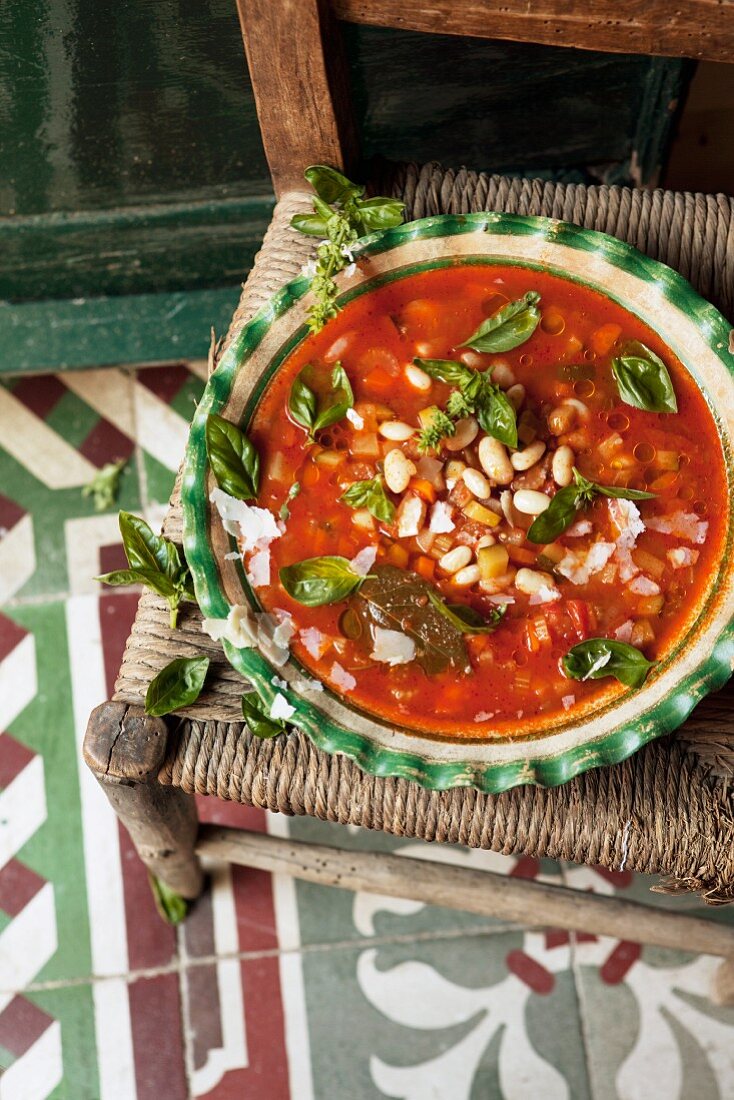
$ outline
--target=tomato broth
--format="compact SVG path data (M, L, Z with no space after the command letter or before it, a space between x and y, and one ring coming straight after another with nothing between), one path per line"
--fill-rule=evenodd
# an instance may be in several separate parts
M570 676L562 661L573 647L592 638L616 639L658 663L695 620L722 553L727 508L725 469L716 425L700 391L666 344L639 319L598 293L547 272L511 265L468 264L403 277L354 299L320 333L308 336L282 363L261 398L247 432L261 458L261 483L256 504L280 518L281 535L244 561L262 608L289 612L295 629L290 648L304 667L352 705L408 729L430 734L481 738L542 732L561 719L630 689L591 661L589 679ZM504 445L477 423L477 410L456 416L456 385L436 377L436 359L487 375L501 391L498 408L514 407L518 447ZM643 345L647 363L663 361L675 394L677 412L650 411L625 402L611 365L634 342ZM279 570L328 555L352 562L358 552L356 588L344 597L312 607L288 594ZM338 363L351 383L352 408L310 436L293 412L293 386L302 373L319 401L334 387L332 373ZM485 352L464 346L483 322L530 292L541 296L529 313L531 333L508 351ZM574 508L564 531L544 542L528 538L536 519L553 516L548 504L572 483L654 494L630 500L597 493ZM449 640L460 660L426 660L418 618L434 606L435 595L450 631L452 609L461 621ZM360 589L370 590L359 560L386 583L407 578L402 604L366 617ZM436 410L453 409L453 435L441 436Z

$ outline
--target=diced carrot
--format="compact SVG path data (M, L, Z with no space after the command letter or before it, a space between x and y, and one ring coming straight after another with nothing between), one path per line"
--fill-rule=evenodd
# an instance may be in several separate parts
M306 465L301 480L301 482L304 487L310 487L314 485L318 482L320 475L320 470L312 461Z
M396 383L394 378L385 370L381 367L378 367L368 373L364 379L364 387L373 393L385 395L393 391Z
M506 544L506 548L510 559L513 563L521 565L531 565L535 563L537 556L536 552L510 544Z
M621 334L621 327L613 323L609 323L603 325L592 334L590 342L592 349L597 355L602 356L607 354Z
M578 640L584 640L588 637L593 626L593 622L590 608L588 603L583 600L577 599L566 601L566 610L580 639Z
M409 484L409 489L418 495L428 503L431 504L435 502L436 498L436 490L430 481L423 478L413 477Z
M525 638L525 644L529 651L536 654L540 648L540 640L539 640L535 629L534 622L531 620L526 623Z
M414 558L412 565L413 569L421 576L428 581L432 581L434 577L436 562L430 557L421 554Z
M409 556L408 550L395 541L390 547L385 556L385 561L404 569L408 564Z

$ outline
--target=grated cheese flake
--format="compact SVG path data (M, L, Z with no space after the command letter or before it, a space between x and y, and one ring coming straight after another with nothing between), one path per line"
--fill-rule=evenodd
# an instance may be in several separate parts
M448 533L455 529L455 525L452 518L453 512L452 505L447 501L436 501L432 507L429 525L429 529L433 534Z
M302 628L299 632L299 638L304 647L311 657L315 659L320 659L331 644L330 638L315 627Z
M373 545L362 548L351 560L350 565L353 571L360 576L366 576L374 564L377 556L377 547Z
M373 649L370 656L377 661L389 664L391 666L407 663L415 657L415 643L411 638L399 631L379 627L375 627L373 635Z
M696 513L687 513L679 510L668 516L658 516L648 520L648 526L653 530L687 540L699 545L704 543L707 535L708 527L708 522L701 520Z
M274 696L270 709L270 717L275 720L289 720L295 713L295 707L291 705L283 694L279 692Z
M264 549L274 540L281 537L284 527L269 510L250 505L229 495L216 486L210 494L210 502L216 507L226 532L238 538L241 551L245 553L258 549Z
M330 676L335 685L344 691L348 691L353 690L356 685L356 680L353 675L343 668L338 662L333 662Z

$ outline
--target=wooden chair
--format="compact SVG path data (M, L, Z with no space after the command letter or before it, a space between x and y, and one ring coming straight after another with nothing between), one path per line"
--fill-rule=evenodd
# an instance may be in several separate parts
M494 797L465 789L432 793L404 780L370 777L344 757L324 755L297 731L268 742L253 738L240 717L241 682L200 627L199 609L185 605L178 631L169 630L167 609L159 597L143 594L112 700L91 714L84 755L151 871L174 890L191 899L203 888L199 856L218 858L342 887L394 894L529 924L552 925L729 957L718 971L716 998L734 1003L734 929L685 915L505 877L387 855L350 853L210 826L198 829L193 793L209 794L289 814L303 814L407 836L661 874L666 892L695 891L713 905L734 900L734 731L731 689L706 699L678 734L656 741L619 766L592 771L557 789L519 788ZM264 142L278 203L224 345L276 289L299 271L313 245L290 229L291 214L311 208L301 180L304 166L321 161L354 172L359 157L337 19L417 30L517 39L572 47L729 60L734 46L734 11L697 0L680 0L674 15L663 1L592 0L581 10L560 0L499 4L491 0L334 0L237 0ZM489 209L549 215L614 234L678 269L727 315L734 316L734 203L727 197L561 184L489 176L433 166L398 165L381 171L380 187L405 200L407 218ZM205 652L212 658L210 686L194 706L166 720L146 717L141 706L149 680L173 658ZM180 544L181 516L177 485L163 530Z

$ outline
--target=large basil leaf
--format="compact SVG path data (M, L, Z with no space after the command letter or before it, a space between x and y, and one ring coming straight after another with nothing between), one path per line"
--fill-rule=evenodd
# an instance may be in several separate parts
M145 712L153 716L162 716L190 705L195 702L201 693L209 665L209 657L200 656L191 658L178 658L169 663L149 684L145 699Z
M546 544L552 542L571 526L579 510L588 506L599 496L619 499L638 500L651 499L655 497L654 493L624 487L604 486L586 478L574 467L574 483L559 490L551 500L549 507L534 520L527 533L528 541L538 544Z
M563 668L567 676L576 680L599 679L612 676L627 686L638 687L642 685L654 663L647 660L640 650L626 643L606 638L592 638L575 645L562 659Z
M674 388L668 371L662 360L641 342L633 341L624 347L620 356L612 360L612 371L622 400L629 405L648 411L664 413L676 413L678 409Z
M412 638L416 646L415 659L427 674L436 674L451 666L469 672L470 665L463 633L446 615L439 611L431 598L435 593L433 587L416 574L390 565L381 565L373 568L353 600L353 608L367 627L374 626L400 631ZM370 637L371 631L366 629L363 636Z
M484 616L467 604L448 604L435 592L430 592L429 598L437 610L463 634L473 635L493 632L501 622L507 610L507 605L498 606L492 609L488 617Z
M521 299L508 303L483 322L479 327L461 346L470 347L478 352L491 353L507 352L525 343L532 335L540 322L540 310L536 307L541 295L537 292L528 292Z
M313 607L337 602L349 597L365 579L354 571L348 559L340 556L322 556L308 559L281 568L279 574L280 580L286 592L299 603Z
M254 735L263 739L269 739L287 731L287 727L283 719L273 719L267 711L262 701L256 693L253 692L242 696L241 702L243 716L249 728Z
M374 517L386 523L391 523L395 513L395 507L387 496L380 477L377 476L371 479L354 482L342 495L340 499L354 509L366 508Z
M218 485L223 491L238 499L245 500L257 498L259 486L259 457L254 447L247 437L236 425L216 414L210 414L207 419L205 435L207 455Z
M332 369L330 380L330 388L324 393L318 393L309 383L314 381L316 370L310 363L302 369L292 384L288 402L288 410L293 420L306 429L312 442L316 432L341 420L354 403L353 391L347 375L341 363L337 362Z
M322 239L326 236L327 228L326 221L317 214L300 214L294 215L291 219L291 227L304 234Z
M394 227L402 223L405 204L401 201L384 197L375 197L365 200L357 199L354 204L364 232L383 230Z
M478 422L485 432L511 448L516 448L518 443L516 413L514 407L500 388L492 384L486 384L481 391L479 399L475 407Z
M325 165L310 165L304 172L304 177L322 201L329 204L334 203L342 203L350 198L357 197L364 193L364 187L354 183L337 170Z

